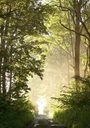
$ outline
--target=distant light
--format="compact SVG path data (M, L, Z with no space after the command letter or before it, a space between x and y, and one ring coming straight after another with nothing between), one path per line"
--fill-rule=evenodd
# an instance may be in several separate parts
M37 102L38 107L37 105L38 109L38 113L39 115L43 115L45 110L46 104L46 100L42 97L40 97Z

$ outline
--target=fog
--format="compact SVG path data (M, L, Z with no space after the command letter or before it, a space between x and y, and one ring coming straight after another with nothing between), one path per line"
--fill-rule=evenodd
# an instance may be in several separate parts
M66 55L64 54L56 48L54 48L48 55L46 60L45 67L44 75L43 80L39 80L41 79L37 76L34 76L34 79L30 78L28 83L31 88L30 96L32 103L36 106L37 106L37 102L40 97L42 97L46 100L47 104L47 108L51 108L53 104L53 102L51 98L51 97L55 97L59 96L60 89L64 86L66 86L67 85L70 78L69 73L70 75L69 67L70 69L68 62L69 64L69 61Z

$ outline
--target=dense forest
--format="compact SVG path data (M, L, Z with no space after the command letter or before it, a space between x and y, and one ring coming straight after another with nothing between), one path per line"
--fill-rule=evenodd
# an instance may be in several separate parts
M0 128L21 128L25 127L28 123L32 123L34 119L35 114L34 113L35 109L30 100L28 100L28 94L31 90L27 83L28 81L28 77L32 77L36 75L43 79L44 67L45 62L48 54L50 50L50 47L55 47L59 49L62 54L66 56L68 61L69 68L74 72L70 81L67 86L64 86L64 90L60 90L60 97L51 97L58 102L58 109L55 113L53 118L54 120L64 124L70 128L90 128L90 0L29 0L0 0Z

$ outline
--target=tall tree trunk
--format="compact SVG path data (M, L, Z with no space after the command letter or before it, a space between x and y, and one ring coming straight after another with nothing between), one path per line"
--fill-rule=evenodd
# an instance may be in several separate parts
M6 62L7 64L6 55L5 42L4 36L6 36L6 32L5 29L6 29L4 25L2 25L1 28L1 49L2 55L1 53L2 58L1 67L2 81L2 91L4 98L6 95Z
M75 33L75 77L77 83L78 81L79 76L80 78L80 34ZM80 21L79 23L78 18L76 18L76 23L75 30L76 32L80 32Z
M8 61L8 57L7 52L8 54L7 50L8 52L8 42L5 38L5 37L2 39L2 45L3 53L2 63L3 62L2 70L3 68L2 73L2 86L3 90L3 94L6 98L7 88L7 84L6 81L7 83L7 78L6 74L8 69L7 67ZM6 23L4 25L3 36L6 36L7 36L8 32L9 18L7 18ZM8 10L7 11L8 13Z
M11 66L10 69L10 73L9 78L10 76L9 82L10 80L9 86L9 90L8 91L10 100L11 98L11 94L12 82L13 77L12 66L12 48L14 47L10 46L10 55L9 62Z
M75 29L75 69L74 67L75 75L76 89L77 91L79 88L79 84L80 70L80 44L81 40L80 31L80 24L81 10L82 0L78 1L79 0L74 0L75 10L76 16Z
M3 71L2 76L2 81L3 85L2 83L3 89L3 95L6 96L6 78L5 65L5 59L2 60L4 60L3 63L3 69L2 73Z

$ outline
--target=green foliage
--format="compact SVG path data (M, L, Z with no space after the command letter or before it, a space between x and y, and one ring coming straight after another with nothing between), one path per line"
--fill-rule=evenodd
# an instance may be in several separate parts
M60 103L59 110L59 111L55 113L54 118L56 120L61 123L65 124L66 125L70 128L89 128L90 126L90 80L89 78L85 79L81 78L80 81L80 90L78 91L74 90L76 89L71 89L71 88L67 91L62 94L61 94L59 98L54 98L58 100L58 103Z
M21 98L20 98L17 100L12 102L4 101L1 99L0 100L0 128L24 128L28 123L31 124L33 122L34 116L32 109L33 111L34 109L31 103L28 102Z
M81 109L74 107L76 108L69 109L69 108L65 110L56 112L54 116L54 120L62 124L66 124L65 125L69 127L67 128L89 128L90 126L90 107L89 106L85 106L85 107Z
M47 9L49 6L42 5L38 0L0 0L0 128L22 128L28 123L32 122L33 120L32 105L28 103L25 99L26 99L26 95L30 89L27 84L28 78L28 76L38 75L41 79L43 78L44 64L46 56L47 51L47 47L46 46L48 42L45 39L45 37L43 41L42 34L47 35L46 27L44 24L44 17L46 14Z
M9 0L1 0L0 3L0 93L4 93L4 95L6 95L12 98L19 97L20 97L21 93L23 92L27 93L29 89L27 85L28 77L29 76L33 77L33 75L38 75L41 79L43 78L44 64L46 56L47 50L46 46L47 42L42 37L43 34L47 35L46 27L44 24L44 17L46 13L46 9L50 6L41 5L39 1L37 0L13 0L15 1ZM34 38L37 37L37 39Z

